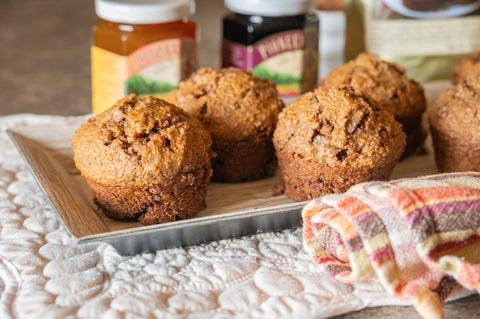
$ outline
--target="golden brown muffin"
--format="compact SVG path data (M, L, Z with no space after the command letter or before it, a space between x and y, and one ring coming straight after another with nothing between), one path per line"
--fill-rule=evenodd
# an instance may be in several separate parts
M473 78L467 83L462 83L449 86L437 99L434 104L429 107L427 112L435 151L435 160L440 172L468 171L473 170L480 171L480 78Z
M172 91L170 98L172 102L202 121L212 135L213 149L218 156L212 160L213 174L212 180L219 182L239 182L259 179L266 176L270 173L274 156L274 150L271 140L278 114L284 106L283 102L277 95L275 84L267 79L262 79L246 71L234 68L225 68L218 71L208 68L203 68L192 74L188 79L181 82L178 90Z
M361 97L356 95L350 87L336 88L318 87L314 92L307 93L286 107L280 114L273 140L286 195L297 201L309 200L326 194L343 192L356 183L374 180L385 180L389 178L393 169L405 147L406 137L399 124L390 113L382 109L374 109Z
M138 98L135 94L131 94L100 114L90 119L77 130L72 139L75 164L88 183L94 194L96 203L100 206L106 215L112 218L123 219L137 218L146 225L172 221L191 217L204 206L207 187L212 173L210 164L211 148L211 138L209 133L197 119L188 115L179 108L163 100L154 97Z
M422 116L426 106L426 101L423 88L420 84L415 81L408 78L404 68L394 63L387 62L373 55L364 53L359 55L356 59L335 68L331 72L326 78L321 81L321 86L329 87L334 86L348 85L352 87L356 93L362 96L371 104L375 104L394 114L395 119L402 124L403 129L407 135L407 145L404 152L403 157L406 157L414 153L417 148L422 147L426 136L425 130L422 126Z
M462 83L468 81L470 77L480 77L480 50L475 52L466 58L457 66L454 69L451 76L451 79L454 84Z

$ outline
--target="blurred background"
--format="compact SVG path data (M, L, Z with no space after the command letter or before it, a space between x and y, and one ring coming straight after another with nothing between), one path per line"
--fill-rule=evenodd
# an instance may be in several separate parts
M91 95L90 48L93 43L92 27L100 19L95 15L94 0L0 0L0 41L2 48L0 55L0 115L23 113L66 115L81 115L92 112ZM191 18L199 26L199 67L220 68L221 62L222 17L229 12L224 5L224 0L196 0L196 14ZM343 0L318 0L314 3L320 8L331 10L320 14L320 47L324 50L321 55L319 76L324 76L332 66L339 64L343 61L344 26L345 18L341 9ZM325 45L328 38L329 44Z
M0 42L2 46L0 53L0 115L19 113L54 114L61 115L79 115L91 112L90 51L92 41L92 26L98 21L94 9L94 0L0 0ZM197 0L197 9L193 20L198 23L200 29L199 66L220 67L221 18L227 11L222 0Z
M92 27L99 20L95 14L94 0L0 0L0 42L2 46L0 53L0 115L23 113L67 115L80 115L92 112L91 96L90 48L93 42ZM424 15L450 14L453 9L461 7L469 10L463 22L453 19L439 19L432 21L430 27L418 32L418 21L405 19L398 28L382 27L374 28L377 42L369 41L381 45L373 49L379 52L386 50L383 57L407 67L408 74L418 80L415 76L444 70L443 78L448 79L451 69L468 54L480 48L478 29L480 22L480 1L469 0L467 5L454 5L431 12L419 12ZM347 59L355 56L349 48L355 45L362 50L364 37L362 20L363 14L353 5L361 0L315 0L320 20L320 54L319 77L325 76L333 66L343 63L343 46L347 32ZM219 68L221 63L222 18L228 11L224 5L224 0L196 0L196 13L192 18L199 26L199 66ZM393 11L385 3L399 4L402 0L374 2L381 6L376 12L379 26L396 25L398 13ZM347 13L349 24L345 26L346 19L341 7L349 8L347 12L356 12L356 20ZM400 49L404 50L408 59L403 59L400 53L396 61L391 53ZM424 37L432 35L429 41L417 41L417 36ZM433 42L437 44L435 53L429 51ZM396 37L412 43L406 45ZM416 69L419 65L418 74L410 73Z

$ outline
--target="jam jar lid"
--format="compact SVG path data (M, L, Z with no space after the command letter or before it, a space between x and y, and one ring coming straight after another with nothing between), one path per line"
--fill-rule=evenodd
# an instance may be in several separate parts
M230 10L237 13L249 15L254 15L274 17L283 16L289 16L303 14L307 13L310 9L314 8L314 0L225 0L225 6Z
M195 10L195 4L194 0L112 0L95 0L95 10L98 17L112 22L138 24L149 24L162 23L174 21L187 17L193 14Z

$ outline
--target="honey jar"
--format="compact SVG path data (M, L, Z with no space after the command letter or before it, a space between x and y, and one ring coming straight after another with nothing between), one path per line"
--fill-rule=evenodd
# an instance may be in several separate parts
M195 23L189 19L195 9L193 0L95 0L95 11L100 20L93 28L94 44L91 49L92 95L93 113L98 114L108 108L117 100L131 93L135 93L140 96L151 95L166 97L172 89L178 87L179 82L187 77L197 69L198 60L196 43L197 27Z

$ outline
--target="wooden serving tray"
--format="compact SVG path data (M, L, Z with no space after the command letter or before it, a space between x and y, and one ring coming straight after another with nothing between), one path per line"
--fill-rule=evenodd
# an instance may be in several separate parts
M207 206L191 219L148 226L144 226L138 222L113 220L105 216L93 202L93 197L84 179L74 165L72 148L70 142L73 132L86 120L81 119L70 126L54 126L50 125L18 127L7 131L29 167L41 188L49 200L66 230L75 242L103 241L111 243L123 256L146 251L196 244L225 238L236 237L263 231L274 231L300 225L300 213L303 203L295 203L285 195L274 196L274 187L280 184L280 178L276 176L248 183L210 183L206 200Z
M70 125L50 125L18 127L8 130L9 134L73 241L78 243L97 241L107 242L113 245L121 255L129 255L147 251L197 244L220 239L236 237L261 232L272 231L299 226L301 222L301 210L306 203L294 202L285 195L274 196L274 187L280 185L280 178L276 176L248 183L211 183L208 189L206 201L208 206L191 219L166 223L157 225L145 226L138 222L130 222L114 220L105 216L95 204L87 184L73 163L73 153L70 140L75 130L86 120L80 117L79 120ZM425 175L438 173L433 157L430 139L426 139L426 154L413 156L399 163L393 172L392 179ZM427 97L431 100L444 85L440 84L427 91Z

